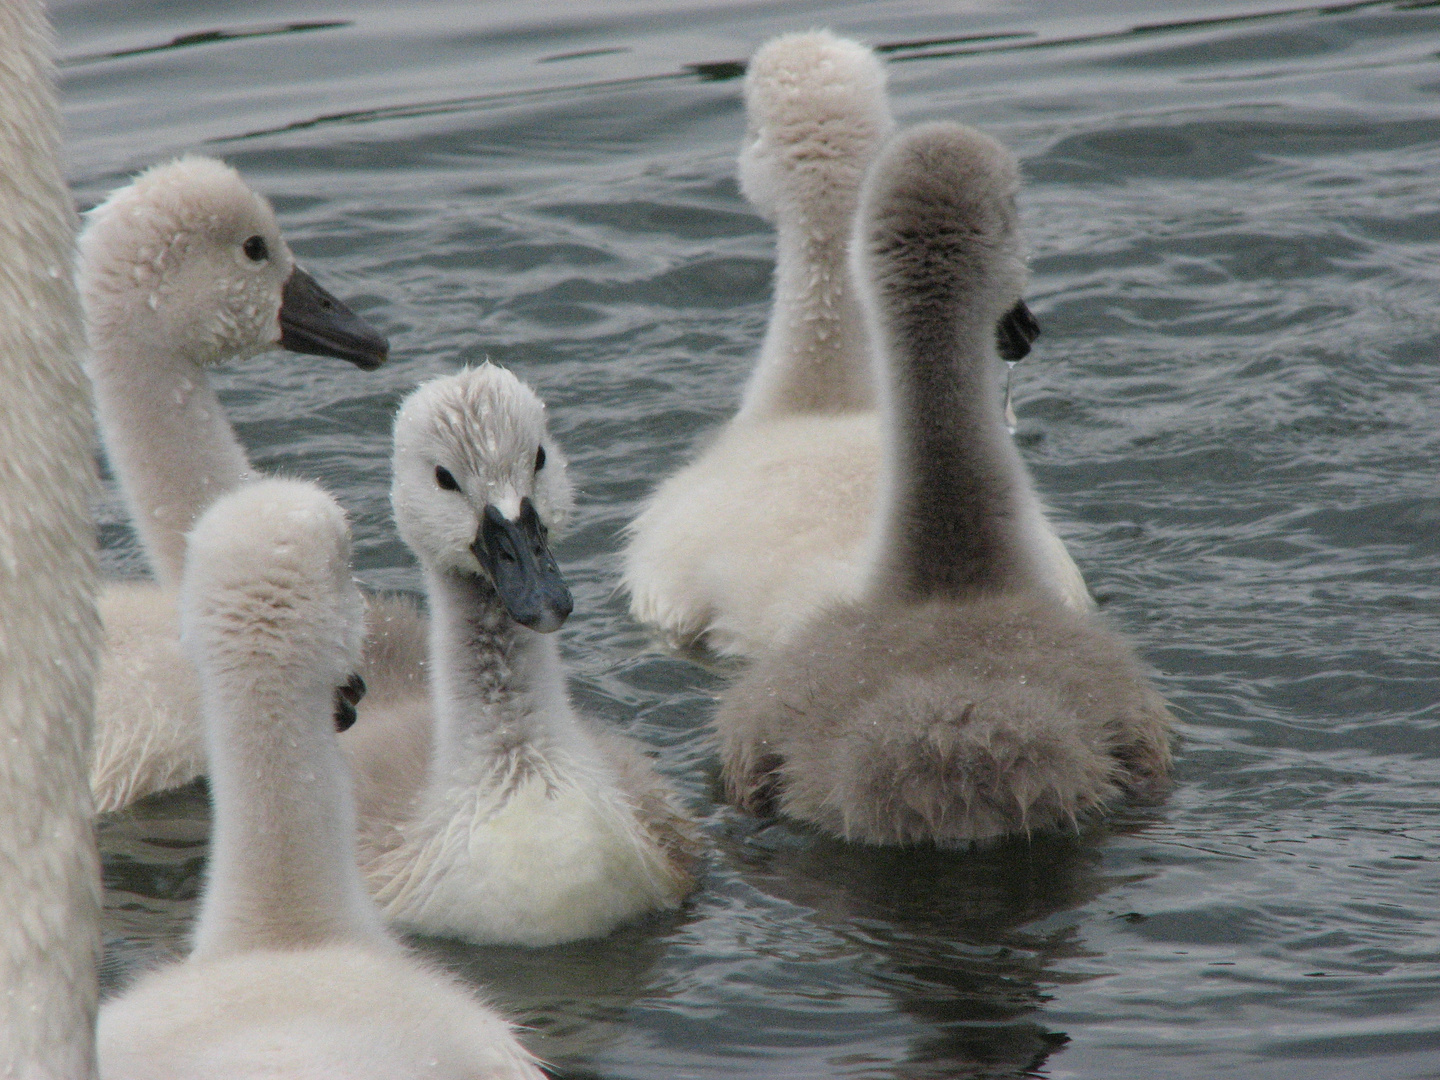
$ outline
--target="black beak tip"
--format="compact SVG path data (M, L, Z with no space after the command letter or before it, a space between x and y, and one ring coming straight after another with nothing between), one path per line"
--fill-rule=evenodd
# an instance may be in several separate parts
M1029 355L1033 341L1041 334L1039 323L1022 299L998 322L996 329L996 339L997 349L1002 359L1014 363Z
M354 358L350 361L363 371L373 371L384 365L389 360L389 348L388 341L377 334L375 344L371 352L367 356Z
M360 323L369 334L352 331L349 335L344 346L326 354L348 361L362 371L374 371L385 364L389 357L389 346L388 341L357 317L356 321Z
M545 602L536 606L534 610L511 615L522 625L538 633L551 633L561 628L573 610L573 598L566 588L562 595L553 595L547 598Z
M347 681L339 690L342 697L352 705L358 705L367 692L367 686L362 676L357 672L352 674Z
M344 732L354 725L358 717L357 706L366 693L366 685L359 673L353 673L346 683L336 688L335 696L334 720L337 731Z
M349 730L354 724L359 716L355 706L341 696L337 695L334 714L334 721L337 732L343 732Z

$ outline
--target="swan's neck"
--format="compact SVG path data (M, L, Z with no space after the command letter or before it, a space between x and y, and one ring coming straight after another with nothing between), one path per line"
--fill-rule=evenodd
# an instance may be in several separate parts
M986 304L962 304L959 299L900 288L881 300L877 312L880 344L889 363L885 404L887 432L885 499L871 589L916 598L962 595L1022 585L1034 574L1023 533L1030 496L1028 477L1003 421L993 344L994 319Z
M430 638L431 676L436 725L431 771L433 781L453 780L461 773L478 783L495 781L518 750L584 740L570 708L555 636L536 633L514 622L489 581L476 575L426 571L431 610Z
M802 211L779 220L774 302L757 367L747 387L739 416L746 420L761 420L799 413L835 413L874 408L875 394L868 339L847 255L856 198L852 195L807 217Z
M59 168L58 113L51 84L50 38L39 2L0 3L0 155L5 174L0 230L0 535L0 838L0 1076L81 1079L96 1075L93 1039L100 949L100 878L87 773L100 628L95 606L95 541L91 502L95 488L92 420L80 358L83 347L82 323L71 275L75 226L73 207Z
M294 673L259 674L236 667L217 677L205 679L204 704L214 819L207 886L195 936L195 957L250 950L295 948L356 939L379 943L385 940L378 916L361 881L356 861L354 804L349 775L333 729L334 688L299 688Z
M177 585L184 565L185 535L206 507L218 496L236 487L251 469L247 457L225 416L203 369L183 355L127 338L125 324L111 325L92 319L90 372L107 456L122 488L155 577L164 585Z

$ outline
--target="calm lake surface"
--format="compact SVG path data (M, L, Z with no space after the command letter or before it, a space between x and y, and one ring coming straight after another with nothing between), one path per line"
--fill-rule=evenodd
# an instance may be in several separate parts
M86 208L140 167L190 149L225 157L271 198L302 262L392 337L393 361L372 375L334 361L272 353L221 373L222 397L259 467L322 480L354 515L361 577L373 587L418 591L418 572L393 530L388 503L389 425L397 400L419 380L487 359L511 366L546 398L582 494L577 526L557 549L577 599L563 638L576 698L593 715L650 743L705 823L715 849L700 891L682 911L582 945L535 951L421 943L529 1026L528 1043L567 1078L1402 1078L1440 1076L1440 136L1440 4L1394 2L1317 5L1102 0L1085 5L908 0L846 5L619 0L534 4L61 0L55 4L73 185ZM1016 375L1017 439L1103 609L1140 644L1182 720L1176 786L1164 805L1131 809L1077 834L964 852L860 850L720 806L706 725L726 673L654 650L614 592L620 531L645 494L734 408L767 316L774 236L739 195L733 169L743 124L738 63L770 35L819 24L887 47L895 112L905 122L947 117L984 127L1021 155L1033 279L1027 295L1045 333ZM204 868L207 804L199 786L106 819L108 985L183 947ZM113 492L101 506L107 572L142 575L140 553Z

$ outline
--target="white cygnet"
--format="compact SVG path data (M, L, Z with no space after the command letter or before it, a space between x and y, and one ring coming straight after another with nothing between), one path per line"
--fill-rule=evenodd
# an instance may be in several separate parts
M174 590L184 560L184 535L209 503L251 475L252 468L207 378L208 369L275 348L346 359L367 370L381 365L388 354L385 340L296 266L268 203L249 189L233 169L213 159L191 156L151 168L89 212L80 241L78 272L90 346L88 363L104 445L157 583L113 583L100 598L107 640L100 685L92 781L98 810L114 810L143 795L190 781L204 769L194 673L178 649ZM388 609L377 612L376 627L389 629ZM408 619L402 603L394 619Z
M192 953L183 961L150 972L101 1010L98 1032L100 1072L108 1080L240 1080L245 1077L516 1078L539 1080L543 1075L504 1021L455 981L426 967L387 934L356 868L354 797L335 729L337 713L353 699L364 628L364 602L351 577L349 531L342 510L316 485L265 479L216 499L191 532L180 598L184 646L199 672L214 818L210 857Z
M424 770L395 764L386 710L372 708L356 726L347 745L356 769L361 810L361 863L371 889L389 919L407 928L474 941L539 945L596 936L649 911L675 908L692 889L699 842L694 827L638 745L579 717L570 702L554 632L572 610L570 594L547 547L549 531L562 529L571 511L572 493L564 456L549 433L543 403L513 373L489 364L425 383L406 399L396 419L392 499L401 536L421 562L430 608L430 672L434 738ZM396 726L413 725L412 713L404 712ZM372 745L365 741L371 727L381 734Z
M769 326L738 413L692 463L661 484L630 527L623 572L635 618L659 628L672 645L702 644L719 653L763 656L827 602L859 595L885 449L885 429L876 410L872 349L847 254L861 182L874 153L893 128L882 65L869 49L825 31L783 35L761 46L750 63L745 84L747 131L738 162L742 191L778 229L774 300ZM1042 586L1079 611L1092 607L1083 579L1033 493L1026 490L1026 539L1040 560ZM1018 296L992 327L1011 359L1024 355L1037 328Z

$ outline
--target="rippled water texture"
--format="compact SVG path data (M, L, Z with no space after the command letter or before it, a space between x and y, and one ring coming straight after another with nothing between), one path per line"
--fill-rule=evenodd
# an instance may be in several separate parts
M374 586L417 590L419 579L388 518L388 427L394 404L417 380L486 358L512 366L545 396L583 492L578 526L558 550L578 602L564 637L577 699L595 715L652 743L705 822L717 850L700 894L681 912L588 944L542 951L425 946L493 991L563 1075L578 1077L1415 1077L1440 1075L1440 919L1437 914L1440 651L1440 7L1426 3L1366 3L1267 11L1257 4L1102 2L1071 18L1036 0L1000 8L913 0L836 7L601 0L588 4L77 2L56 3L76 195L88 207L135 169L188 148L225 156L272 198L300 258L393 337L394 362L371 376L334 361L270 354L223 374L223 398L259 466L322 479L355 515L362 576ZM739 197L732 166L742 127L737 64L765 37L821 24L886 45L897 112L905 122L945 116L986 127L1023 157L1033 279L1028 295L1046 333L1015 375L1023 451L1107 613L1140 641L1183 720L1177 784L1169 800L1074 835L963 853L861 851L720 808L704 729L724 675L651 650L615 595L617 534L647 490L733 409L767 314L773 234ZM181 946L203 870L206 798L195 788L106 820L108 980ZM108 571L140 574L138 549L113 498L102 507Z

